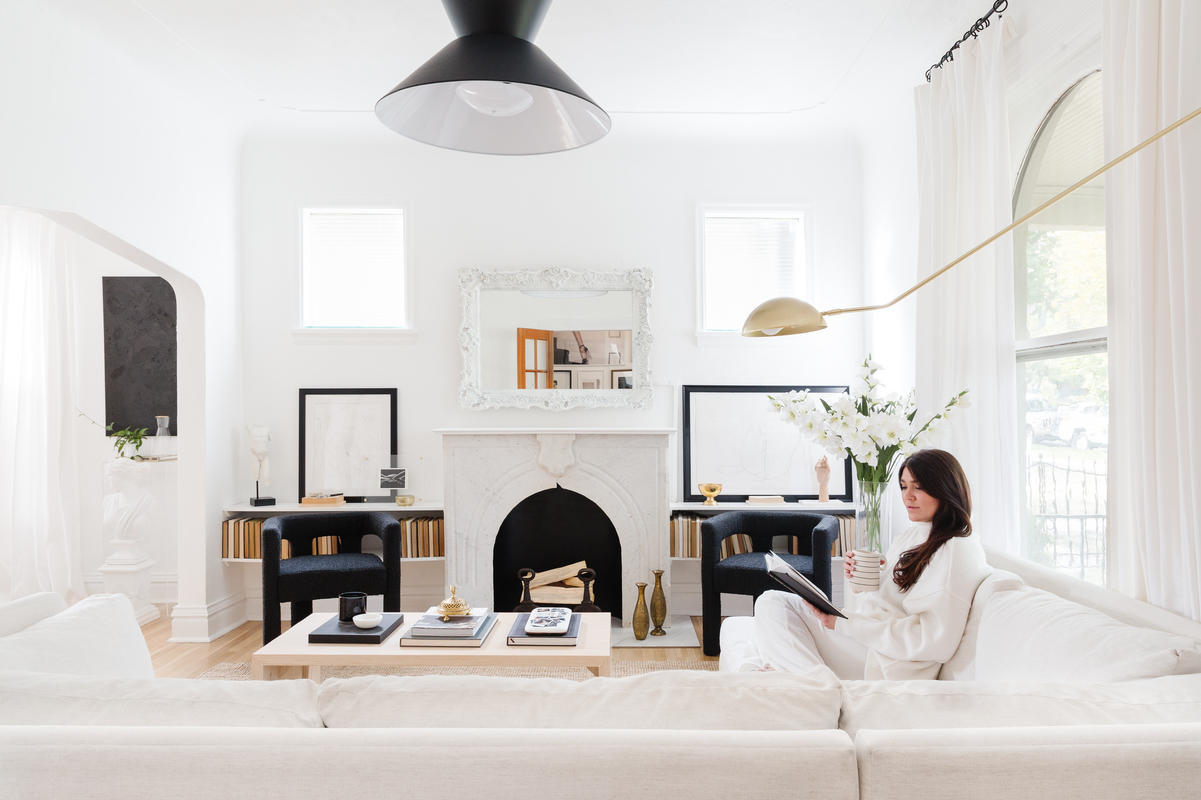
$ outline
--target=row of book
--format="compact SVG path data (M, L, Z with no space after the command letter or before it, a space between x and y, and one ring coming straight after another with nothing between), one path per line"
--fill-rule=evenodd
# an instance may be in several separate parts
M443 557L445 553L444 538L444 519L440 517L418 517L399 519L402 527L401 548L401 558L410 558Z
M440 517L400 518L402 530L401 543L401 558L444 557L444 520ZM261 539L262 527L267 518L243 516L228 519L222 522L222 558L257 559L262 558ZM338 552L337 536L324 536L313 538L312 553L317 555L334 554ZM284 539L281 543L281 559L290 558L290 543Z
M670 556L676 558L700 558L700 530L701 524L708 516L682 512L673 514L670 521ZM855 517L851 515L834 515L839 521L840 532L831 549L831 557L839 557L855 548ZM740 534L723 539L720 558L724 559L735 554L754 552L749 535ZM799 543L795 537L790 537L787 551L798 555Z
M261 537L262 527L267 518L242 516L224 520L222 524L222 558L257 559L262 557ZM338 542L336 536L315 537L312 544L312 554L333 554L338 552ZM282 539L280 557L285 560L291 556L290 542Z

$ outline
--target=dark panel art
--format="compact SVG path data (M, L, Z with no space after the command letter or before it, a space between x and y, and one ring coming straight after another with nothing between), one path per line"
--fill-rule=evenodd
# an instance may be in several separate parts
M170 415L170 433L177 436L177 309L175 293L167 280L159 277L103 277L106 423L113 423L114 430L148 428L148 436L155 433L155 415Z

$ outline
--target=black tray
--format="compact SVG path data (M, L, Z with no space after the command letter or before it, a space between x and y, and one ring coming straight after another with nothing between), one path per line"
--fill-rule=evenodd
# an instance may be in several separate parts
M380 624L370 629L361 629L352 622L343 622L335 616L311 632L308 637L309 643L368 644L380 644L403 623L404 615L400 613L384 613Z

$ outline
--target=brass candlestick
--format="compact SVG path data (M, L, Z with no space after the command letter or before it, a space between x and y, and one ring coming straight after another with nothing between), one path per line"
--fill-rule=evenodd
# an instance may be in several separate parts
M702 505L709 506L714 506L718 504L714 498L720 494L722 490L722 484L714 483L703 483L698 485L699 492L707 498Z

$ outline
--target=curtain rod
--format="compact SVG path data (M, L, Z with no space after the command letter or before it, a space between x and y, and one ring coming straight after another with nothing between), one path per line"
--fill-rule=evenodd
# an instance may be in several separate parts
M976 38L986 28L990 26L990 18L995 12L1000 20L1003 11L1007 10L1008 0L995 0L990 10L973 24L965 33L962 38L955 42L936 64L932 65L925 73L926 80L930 83L932 70L936 68L941 68L947 61L953 61L954 51L970 38Z

